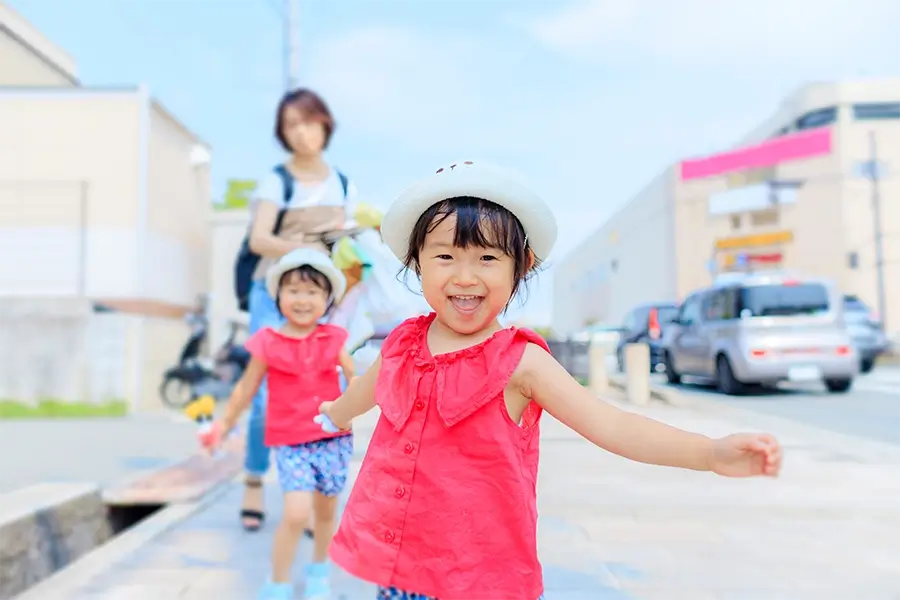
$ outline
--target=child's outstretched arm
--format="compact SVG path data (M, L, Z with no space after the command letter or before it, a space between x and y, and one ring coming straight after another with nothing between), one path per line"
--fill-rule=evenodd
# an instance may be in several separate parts
M250 404L260 385L267 371L267 364L255 356L251 358L242 376L233 389L232 393L226 406L225 413L219 423L222 432L227 433L233 429L237 421Z
M687 432L643 416L621 410L599 399L572 378L566 370L548 353L538 346L529 344L517 369L523 395L534 400L557 419L599 447L629 459L644 463L698 470L710 470L722 475L734 476L777 475L781 464L781 451L777 441L768 434L738 434L715 440L703 435Z
M320 407L320 412L328 416L334 425L341 429L348 429L352 420L375 407L374 390L381 364L381 359L380 355L364 374L349 381L346 391L334 402L324 402Z

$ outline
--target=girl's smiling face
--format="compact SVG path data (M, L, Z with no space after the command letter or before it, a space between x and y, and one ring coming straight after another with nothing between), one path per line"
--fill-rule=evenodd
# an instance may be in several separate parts
M330 288L324 275L307 267L303 267L285 273L281 281L278 292L278 306L284 317L294 326L300 328L308 328L313 326L326 314L330 295Z
M420 266L423 294L441 322L460 334L472 334L490 327L509 302L513 292L514 272L514 260L498 248L470 245L464 248L454 245L457 220L456 215L449 215L426 235L424 244L420 254Z

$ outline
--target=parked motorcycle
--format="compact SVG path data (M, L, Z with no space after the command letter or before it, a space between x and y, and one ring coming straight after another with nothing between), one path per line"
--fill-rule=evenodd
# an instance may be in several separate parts
M164 374L160 389L161 398L166 405L179 409L183 408L194 399L208 394L217 400L227 399L246 368L250 358L249 354L243 346L235 342L238 332L243 326L236 322L230 323L230 331L226 340L213 358L212 366L205 364L199 357L201 347L206 338L208 327L205 321L186 343L178 365L167 370Z

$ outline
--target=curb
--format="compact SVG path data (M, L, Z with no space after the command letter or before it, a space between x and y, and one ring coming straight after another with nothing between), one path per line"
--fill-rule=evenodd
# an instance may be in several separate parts
M20 594L15 600L70 600L74 595L75 590L87 584L91 579L108 571L117 563L126 558L145 544L191 517L219 499L228 492L239 477L234 477L227 483L223 482L198 500L170 505L73 562L71 564Z
M688 407L692 405L692 401L669 386L661 385L656 383L651 380L649 387L650 391L650 398L666 404L678 407ZM627 396L627 385L624 376L618 375L610 375L608 378L608 386L620 392Z

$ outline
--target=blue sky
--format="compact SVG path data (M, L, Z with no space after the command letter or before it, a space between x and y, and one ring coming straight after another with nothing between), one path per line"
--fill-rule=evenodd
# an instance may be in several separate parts
M384 207L409 182L452 160L475 158L508 165L525 172L555 210L562 235L547 269L532 286L528 303L514 314L541 321L549 313L552 264L626 202L670 162L727 148L775 111L780 99L805 82L840 78L900 75L900 36L896 35L900 4L894 0L544 0L301 0L301 80L325 94L340 124L328 158L354 179L366 199ZM220 196L227 178L257 178L281 157L271 135L274 108L283 86L281 0L7 0L16 9L77 60L84 85L148 85L152 94L213 147L215 191Z

